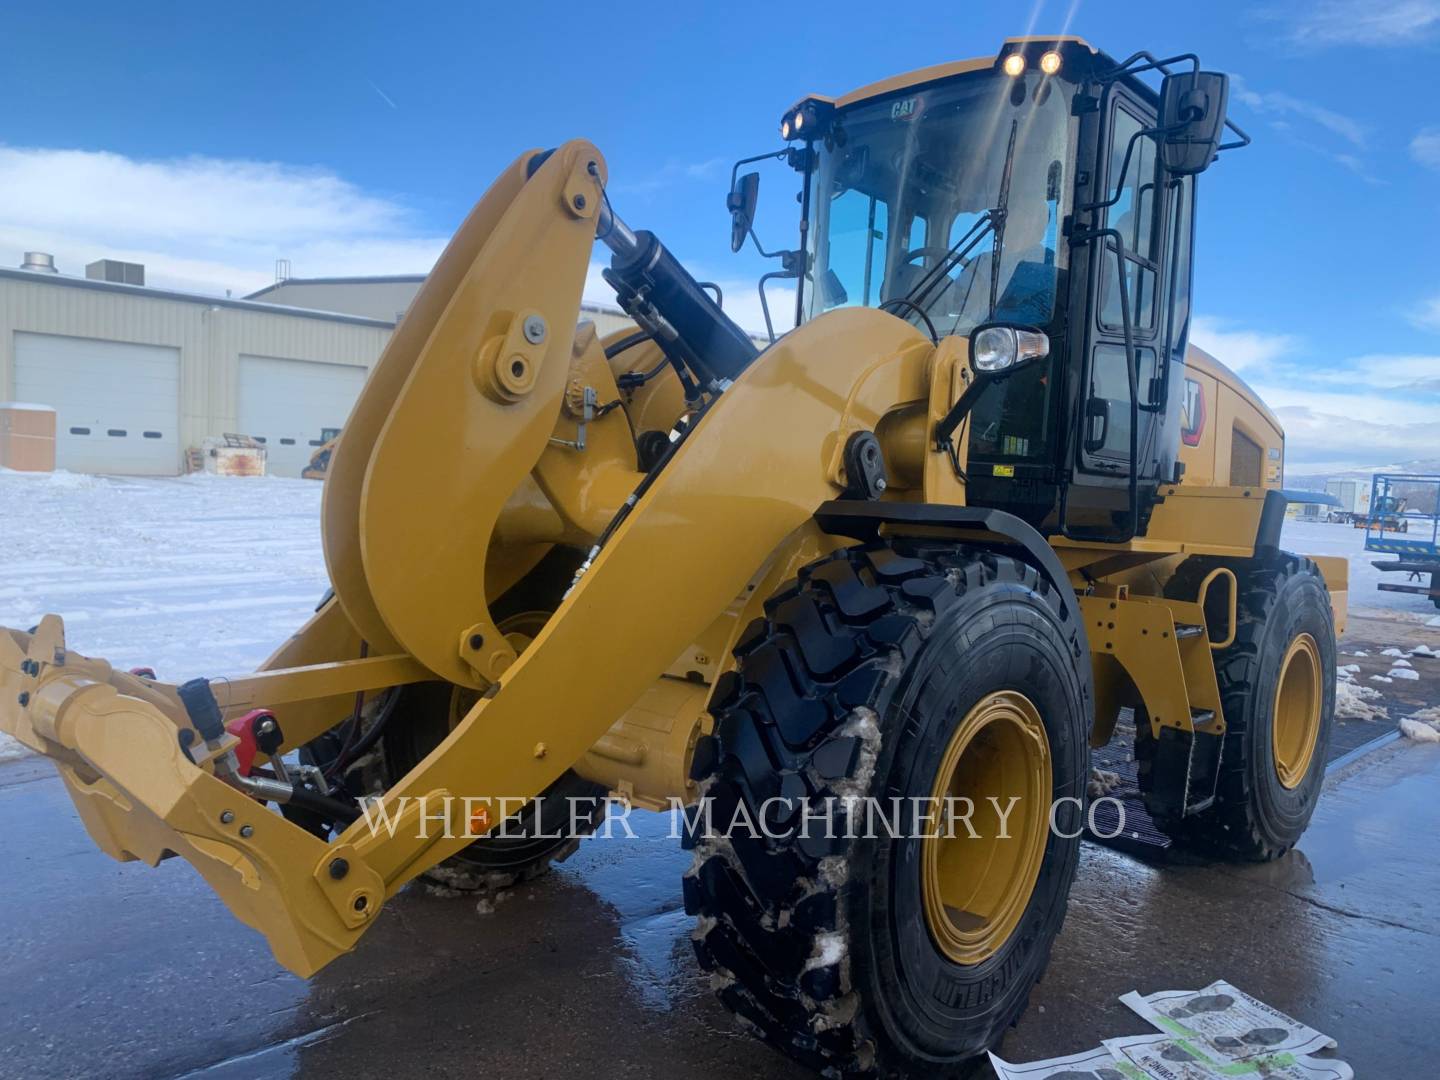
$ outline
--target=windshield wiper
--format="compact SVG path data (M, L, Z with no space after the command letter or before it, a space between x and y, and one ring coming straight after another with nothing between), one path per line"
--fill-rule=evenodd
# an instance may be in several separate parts
M1018 130L1018 120L1012 120L997 206L984 211L972 226L947 251L944 257L902 297L893 298L878 306L882 311L890 304L897 304L924 313L925 300L957 263L965 258L987 235L993 233L992 264L989 305L989 317L993 317L998 301L998 269L1003 248L1005 226Z
M995 212L996 223L994 231L994 242L991 267L989 309L986 317L993 320L998 303L999 271L1003 247L1014 158L1018 129L1018 119L1013 119L1003 170L998 203Z

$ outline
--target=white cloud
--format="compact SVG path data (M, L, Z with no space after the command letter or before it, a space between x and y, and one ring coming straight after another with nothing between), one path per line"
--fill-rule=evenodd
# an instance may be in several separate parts
M1440 127L1428 127L1418 132L1412 139L1409 145L1410 154L1418 163L1433 169L1440 170Z
M1272 17L1289 25L1287 37L1296 44L1316 48L1340 45L1407 46L1432 37L1440 30L1440 0L1316 0L1300 8L1289 8L1271 13Z
M1236 99L1258 112L1280 116L1296 116L1310 121L1331 132L1356 147L1366 147L1369 133L1367 127L1352 118L1328 108L1279 91L1260 92L1252 89L1238 76L1232 82Z
M1420 302L1417 309L1407 316L1412 323L1421 328L1440 332L1440 293Z
M1338 383L1377 389L1409 389L1432 394L1440 389L1440 355L1407 355L1379 354L1363 356L1347 361L1345 369L1331 372L1316 373L1318 381Z
M1319 363L1306 356L1302 341L1290 335L1252 330L1213 316L1196 316L1192 322L1191 341L1233 369L1243 372L1260 399L1278 415L1286 431L1288 460L1314 468L1343 459L1359 466L1424 458L1440 458L1440 356L1417 354L1376 354Z
M702 161L687 163L672 161L640 178L611 184L608 190L613 194L618 195L648 197L681 181L698 181L719 179L728 164L726 159L717 157Z
M1351 117L1326 107L1281 91L1259 91L1249 86L1244 79L1237 75L1232 77L1232 96L1236 101L1267 118L1269 125L1297 145L1334 161L1370 183L1383 183L1371 173L1368 164L1359 152L1367 149L1371 132L1367 125ZM1331 144L1337 138L1342 144L1338 150Z
M1239 372L1263 368L1275 361L1281 359L1298 345L1298 340L1294 335L1255 331L1234 327L1230 321L1210 316L1198 315L1191 320L1190 342L1211 354L1233 370Z
M146 263L148 283L207 292L249 291L271 282L276 258L289 258L296 276L428 271L447 240L420 227L411 212L397 201L369 194L330 171L278 163L199 157L144 161L111 152L0 146L0 258L14 266L25 249L54 253L63 273L80 274L86 263L105 256Z

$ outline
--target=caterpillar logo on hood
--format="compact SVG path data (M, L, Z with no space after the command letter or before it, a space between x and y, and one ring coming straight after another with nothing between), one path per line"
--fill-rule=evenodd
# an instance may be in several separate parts
M1184 386L1181 435L1184 445L1194 447L1199 445L1204 431L1206 416L1205 396L1201 384L1196 380L1186 378Z

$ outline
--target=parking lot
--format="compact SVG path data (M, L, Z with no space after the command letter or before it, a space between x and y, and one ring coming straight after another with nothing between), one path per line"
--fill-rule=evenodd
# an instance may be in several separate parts
M691 958L678 880L688 862L662 816L633 815L636 838L596 836L553 874L518 888L483 915L473 899L412 886L392 902L361 946L306 983L278 968L258 935L235 922L187 865L174 859L155 869L113 863L92 848L49 765L15 751L0 750L0 898L5 923L0 945L0 1072L12 1077L352 1077L418 1075L548 1077L603 1070L632 1077L808 1076L735 1030ZM1428 822L1440 768L1440 748L1399 740L1335 772L1301 846L1270 866L1156 865L1088 844L1052 965L1002 1052L1013 1062L1077 1051L1145 1026L1115 999L1124 991L1195 988L1223 978L1339 1039L1339 1052L1362 1077L1404 1077L1430 1050L1433 1003L1440 994L1432 900L1440 886L1440 838ZM137 480L0 474L0 497L25 506L22 525L0 537L0 563L13 571L0 589L0 625L25 625L50 609L68 616L72 647L126 664L152 663L169 680L249 669L307 615L326 584L318 542L319 484L281 480ZM1370 596L1359 573L1341 663L1359 665L1352 678L1379 691L1389 722L1440 704L1440 662L1416 650L1440 644L1434 613L1421 599ZM1362 562L1354 529L1292 523L1286 542L1297 550L1344 551ZM1395 663L1386 648L1410 654L1414 678L1376 683Z

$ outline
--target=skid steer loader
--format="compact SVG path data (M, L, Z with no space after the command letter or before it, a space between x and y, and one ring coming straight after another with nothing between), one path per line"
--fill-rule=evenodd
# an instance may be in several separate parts
M1176 841L1224 859L1270 860L1296 844L1316 805L1334 705L1335 636L1345 620L1346 564L1281 551L1283 434L1274 416L1224 366L1187 346L1198 177L1227 149L1226 80L1191 57L1112 59L1075 37L1009 39L995 56L923 69L834 98L809 96L784 113L777 162L798 172L802 241L779 273L797 280L797 327L761 352L653 234L629 228L610 201L604 157L584 140L519 155L461 225L367 382L329 463L322 531L333 596L256 674L170 685L68 650L60 617L0 634L0 727L54 762L93 840L116 859L185 858L291 970L307 976L356 945L397 890L431 869L514 876L533 872L593 826L604 792L645 808L687 804L693 863L682 884L696 951L723 1003L778 1049L833 1075L960 1075L1019 1017L1061 928L1085 817L1089 755L1133 709L1141 786L1151 814ZM575 320L596 239L612 253L607 276L640 330L603 339ZM752 237L758 177L747 173L729 196L735 245Z

